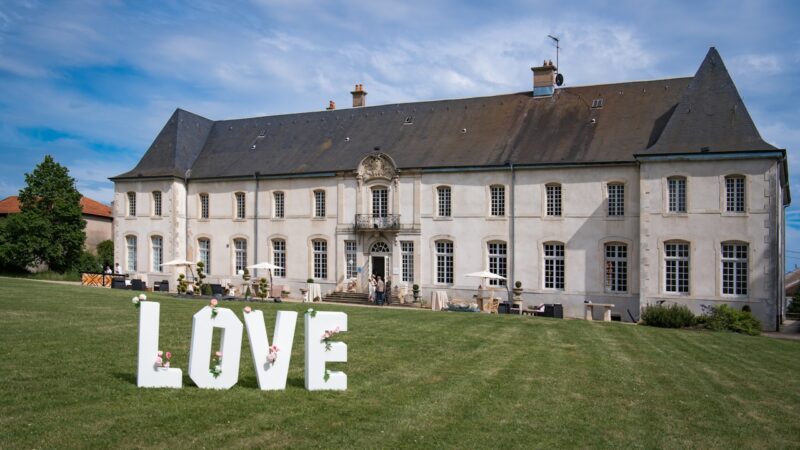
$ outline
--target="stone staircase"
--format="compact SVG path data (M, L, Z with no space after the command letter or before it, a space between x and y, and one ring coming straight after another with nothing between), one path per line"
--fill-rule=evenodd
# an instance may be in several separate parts
M363 305L370 306L376 306L369 301L369 297L367 293L345 292L334 292L322 298L324 302L343 304ZM419 304L401 304L397 298L393 297L387 298L387 302L386 304L394 306L419 307Z

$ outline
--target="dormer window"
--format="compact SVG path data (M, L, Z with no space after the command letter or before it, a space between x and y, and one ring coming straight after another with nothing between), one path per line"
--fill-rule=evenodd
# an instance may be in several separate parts
M601 97L593 100L591 106L592 109L598 109L603 107L604 105L604 99Z

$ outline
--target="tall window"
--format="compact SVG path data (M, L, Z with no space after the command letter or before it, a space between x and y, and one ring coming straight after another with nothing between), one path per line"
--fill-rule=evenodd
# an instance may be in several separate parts
M564 245L559 243L544 244L544 285L545 289L554 289L563 290L565 286L565 264Z
M274 217L277 218L284 218L285 214L284 193L279 191L273 193Z
M314 193L314 211L315 209L314 217L325 217L326 215L325 195L325 191L321 190L315 190Z
M159 191L155 191L152 193L153 203L153 215L157 217L162 216L162 193Z
M161 236L151 236L152 258L152 272L163 272L163 240Z
M686 178L682 177L670 177L667 179L668 201L668 212L673 213L686 213Z
M610 243L605 245L605 287L607 292L627 292L627 246L622 243Z
M313 275L315 279L327 279L327 241L319 239L313 241Z
M507 277L507 244L504 242L490 242L488 245L488 263L489 271L495 274L503 277ZM506 285L506 280L490 279L488 284L496 286L502 286Z
M135 217L136 215L136 196L135 192L128 192L127 194L128 206L128 213L127 215L131 217Z
M607 185L608 193L608 216L624 216L624 184L620 183L610 183Z
M236 219L245 219L246 214L245 203L245 194L241 192L237 192L235 195L236 205Z
M345 243L345 252L346 274L346 278L353 278L357 277L357 264L356 245L356 241L347 240Z
M206 192L201 194L199 194L200 202L200 219L209 219L209 196Z
M490 212L491 216L505 216L505 186L491 186L490 189L491 205Z
M413 241L401 241L401 251L402 281L414 283L414 245Z
M722 243L722 268L722 295L739 295L744 296L748 294L748 245L743 243Z
M438 217L451 217L451 188L447 186L441 186L437 188L437 199Z
M376 187L372 189L372 211L373 217L388 217L388 190L384 187Z
M453 258L454 254L453 247L453 243L450 241L441 240L435 242L436 254L436 282L444 284L452 284L454 279L453 272Z
M735 213L745 212L745 178L742 176L725 176L726 196L726 211L729 212L737 212Z
M548 184L546 187L546 216L562 216L562 199L561 184Z
M199 260L203 263L204 267L204 271L207 275L211 273L211 269L210 262L211 261L210 254L211 253L210 240L208 239L198 239L199 255Z
M234 239L234 251L235 273L238 274L239 272L244 270L247 264L247 241L244 239Z
M137 236L126 236L126 257L127 265L126 269L130 272L137 272Z
M272 263L281 268L277 269L274 269L273 274L277 277L286 278L286 241L282 239L272 239Z
M669 242L665 244L665 292L669 293L684 294L689 294L689 264L690 260L689 247L689 243Z

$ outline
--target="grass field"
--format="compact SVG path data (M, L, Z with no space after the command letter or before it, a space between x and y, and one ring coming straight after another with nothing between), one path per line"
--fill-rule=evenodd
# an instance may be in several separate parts
M349 374L348 392L306 392L303 387L303 323L298 323L287 389L281 392L258 391L246 336L243 343L239 385L228 391L200 390L185 376L183 390L136 388L137 311L130 302L131 292L50 284L27 280L0 279L0 339L3 348L0 374L0 448L151 447L161 448L286 447L362 448L435 447L459 448L646 447L689 448L798 447L800 436L800 342L722 333L659 329L619 324L480 314L317 306L317 310L341 310L349 314L349 331L340 338L349 346L349 363L330 365ZM173 366L187 370L192 315L206 303L151 294L148 299L161 301L161 348L173 351ZM264 310L271 335L277 309L304 311L305 305L255 305ZM243 304L223 303L241 317Z

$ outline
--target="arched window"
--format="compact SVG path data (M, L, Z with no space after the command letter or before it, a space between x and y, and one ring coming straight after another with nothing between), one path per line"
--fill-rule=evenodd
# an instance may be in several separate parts
M551 242L543 244L544 268L544 289L565 290L565 259L564 244L559 242Z
M371 247L370 252L373 253L388 253L390 252L390 248L388 244L386 242L382 241L376 241Z
M507 277L507 243L502 241L500 241L487 243L488 265L489 272L499 275L503 277ZM495 286L506 286L506 280L494 279L490 279L488 284Z
M627 245L619 242L613 242L605 244L605 288L607 292L611 292L618 293L627 292L627 286L628 276L627 272L628 252Z
M454 280L454 269L453 265L454 261L454 253L453 242L448 240L439 240L435 242L436 258L436 283L443 284L452 284Z
M137 272L137 237L129 234L126 238L126 270L129 272Z
M211 273L211 268L210 264L211 258L211 251L210 240L206 238L202 238L198 240L198 247L199 261L203 263L204 267L204 271L207 275Z
M557 183L551 183L546 185L546 216L562 216L562 194L561 185Z
M723 242L721 246L722 295L743 296L748 295L748 244L741 242Z
M664 243L664 290L666 293L679 294L688 294L690 284L690 246L688 242L680 241L669 241Z
M286 278L286 241L283 239L272 239L272 263L281 268L275 269L272 273L277 277Z
M151 242L152 264L151 271L156 272L163 272L163 238L160 236L151 236Z
M246 239L240 239L234 239L234 261L235 275L244 270L247 265L247 243Z
M327 241L323 239L317 239L312 241L313 249L313 274L315 279L327 279Z

